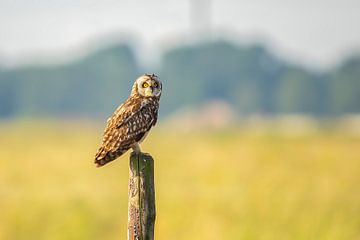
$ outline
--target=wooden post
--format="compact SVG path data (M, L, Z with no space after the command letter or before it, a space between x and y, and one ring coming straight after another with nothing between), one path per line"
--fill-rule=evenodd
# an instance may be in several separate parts
M154 240L154 228L156 212L155 207L155 198L154 175L154 160L149 154L143 153L136 153L132 152L130 158L129 181L129 191L128 214L128 240Z

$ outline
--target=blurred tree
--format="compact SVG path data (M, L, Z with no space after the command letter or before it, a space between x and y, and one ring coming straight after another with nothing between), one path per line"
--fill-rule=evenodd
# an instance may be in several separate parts
M169 96L168 102L170 103L168 111L176 108L195 103L199 103L211 99L218 98L223 99L236 106L239 112L274 111L274 101L268 99L273 97L273 90L282 68L282 64L268 53L261 46L245 47L242 48L225 42L216 42L195 46L181 47L171 50L164 55L162 72L161 76L167 79L167 89L164 93Z
M133 53L131 49L127 46L116 46L96 52L81 60L66 65L54 66L42 66L22 68L11 72L7 75L3 76L1 83L9 85L7 88L3 88L4 94L1 92L0 97L9 99L6 108L12 108L15 102L19 102L19 112L26 115L52 115L56 116L77 115L106 115L113 111L116 106L128 95L134 79L140 72ZM13 79L19 79L16 84ZM8 82L14 82L11 87ZM14 96L13 100L8 95ZM10 111L5 109L2 111Z
M170 50L164 53L159 73L164 82L161 109L161 114L168 114L179 108L192 105L201 104L212 99L222 99L234 107L236 113L241 114L259 113L268 115L280 113L305 113L320 116L332 114L358 113L360 109L360 57L354 57L345 62L334 71L329 73L315 73L299 66L289 64L276 58L260 45L240 46L223 41L218 41L189 46L181 46ZM116 106L128 96L134 79L142 72L131 48L126 45L117 45L100 49L84 58L64 65L30 66L12 70L0 70L0 117L9 117L17 115L86 116L99 116L104 117L113 111Z
M360 113L360 57L353 57L342 64L331 76L330 94L331 96L330 104L332 106L330 110L332 114L356 113Z
M15 75L7 71L2 70L2 72L0 69L0 117L9 117L13 116L17 113L19 105L19 95L17 89L21 85Z
M297 67L289 67L282 75L279 81L279 86L277 96L277 103L278 111L282 113L304 113L318 115L324 113L326 106L324 106L327 96L327 91L325 81L321 75L317 75L309 72L304 69Z

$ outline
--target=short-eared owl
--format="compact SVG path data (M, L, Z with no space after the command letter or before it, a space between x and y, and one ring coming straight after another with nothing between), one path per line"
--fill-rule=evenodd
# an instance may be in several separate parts
M136 152L141 152L139 144L143 141L152 126L156 125L158 114L159 102L162 90L162 84L156 75L145 74L137 79L134 84L129 98L122 104L118 107L111 117L107 121L107 125L104 131L102 144L95 156L95 162L98 168L114 160L131 148Z

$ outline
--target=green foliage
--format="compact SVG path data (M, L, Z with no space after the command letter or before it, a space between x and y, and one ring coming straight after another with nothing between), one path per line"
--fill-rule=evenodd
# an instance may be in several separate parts
M336 69L328 73L315 73L299 66L289 64L276 58L265 49L257 45L245 47L239 46L222 41L189 46L181 46L170 50L164 53L159 74L164 81L161 114L168 114L182 107L203 103L211 99L222 99L229 103L238 114L260 113L270 115L281 113L304 113L319 116L326 116L360 112L360 58L352 58L345 62ZM118 104L127 97L134 79L143 72L138 63L131 48L125 45L119 45L98 50L84 58L68 64L53 66L36 66L0 71L0 117L9 117L18 115L73 116L103 116L110 114Z
M360 57L352 58L347 61L335 71L332 75L330 89L331 102L332 106L331 110L333 114L352 113L360 113Z
M19 92L17 88L22 86L20 85L22 85L14 74L6 72L1 72L0 70L0 117L10 117L16 114L16 110L17 112L19 107L20 96Z
M172 104L171 109L216 98L226 100L237 108L239 112L270 111L273 107L269 100L272 98L270 89L278 77L282 65L278 60L274 58L262 48L258 46L247 48L243 48L224 42L217 42L198 46L190 47L182 47L170 51L164 55L162 75L165 79L171 79L166 89L169 97L169 102ZM186 93L186 98L182 97Z
M130 48L126 46L116 46L109 49L99 51L77 62L65 65L57 66L46 66L28 67L0 74L0 88L4 93L1 92L0 97L3 101L3 113L10 109L20 115L44 115L61 116L70 114L73 115L97 116L107 114L113 111L117 104L126 98L130 90L133 80L139 73L138 67L133 54ZM17 105L13 108L14 100Z
M280 79L279 84L277 98L277 105L279 112L289 113L293 112L302 113L310 113L314 115L318 115L326 112L325 106L326 104L327 90L327 86L324 77L315 75L310 73L303 69L297 68L288 68L282 75Z

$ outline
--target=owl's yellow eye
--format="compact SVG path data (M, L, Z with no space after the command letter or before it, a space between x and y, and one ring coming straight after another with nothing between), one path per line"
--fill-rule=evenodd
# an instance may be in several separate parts
M156 82L152 85L156 88L158 87L158 83Z
M145 81L142 85L143 88L145 88L149 87L149 84L146 82Z

